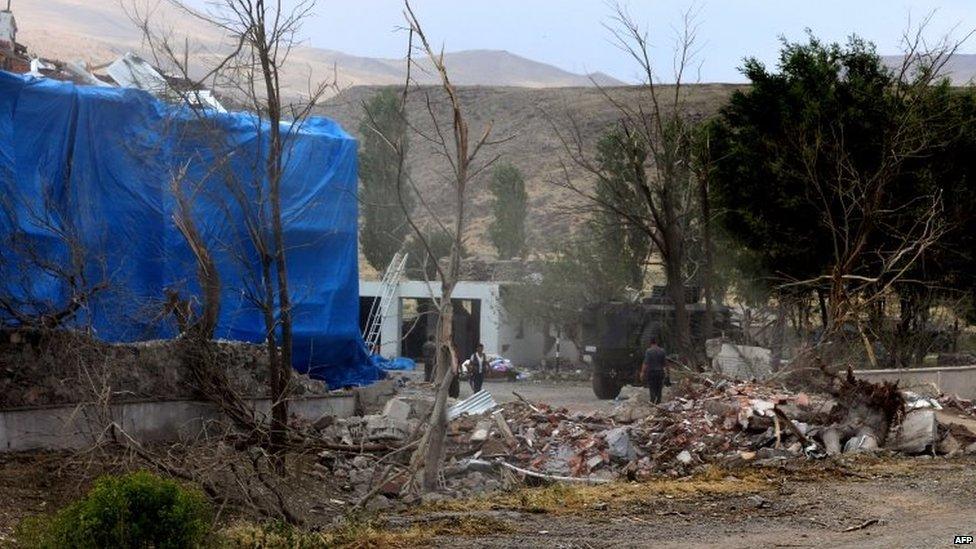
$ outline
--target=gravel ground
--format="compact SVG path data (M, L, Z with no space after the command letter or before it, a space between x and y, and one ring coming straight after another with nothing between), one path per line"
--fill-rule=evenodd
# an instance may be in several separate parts
M768 476L769 489L752 492L680 496L662 495L649 488L646 496L617 507L608 497L609 509L597 504L589 509L568 509L541 513L498 509L489 512L510 526L510 531L487 537L442 537L435 541L437 546L466 547L547 547L558 548L625 547L868 547L872 548L953 546L953 536L973 536L976 531L976 460L903 458L879 461L844 472L821 475L785 472Z

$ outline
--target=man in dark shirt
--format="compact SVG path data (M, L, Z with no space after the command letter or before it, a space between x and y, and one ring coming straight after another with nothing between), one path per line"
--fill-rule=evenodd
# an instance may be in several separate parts
M661 403L662 390L666 374L666 353L657 343L656 338L652 337L648 348L645 352L641 370L641 378L648 388L651 403Z
M434 335L429 335L426 342L422 345L422 352L424 360L424 378L426 382L432 382L435 370L437 347L435 341Z
M481 391L485 377L490 367L483 345L479 343L476 347L475 353L470 357L469 364L469 382L473 394Z

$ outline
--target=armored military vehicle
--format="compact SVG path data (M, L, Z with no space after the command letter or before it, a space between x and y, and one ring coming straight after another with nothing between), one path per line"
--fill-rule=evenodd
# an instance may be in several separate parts
M595 395L601 399L612 399L618 396L623 386L640 383L639 374L644 352L651 337L656 337L660 345L671 354L675 348L672 342L671 327L673 323L674 307L666 298L652 297L639 302L609 302L593 304L584 311L581 333L583 348L583 360L593 365L592 385ZM689 314L692 344L704 349L704 335L703 328L706 305L700 303L690 303L685 306ZM730 311L727 307L715 305L713 309L714 333L731 331Z

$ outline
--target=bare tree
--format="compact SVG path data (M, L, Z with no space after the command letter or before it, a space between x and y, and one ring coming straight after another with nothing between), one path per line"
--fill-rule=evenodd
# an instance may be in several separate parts
M467 202L473 181L496 160L496 156L480 162L479 155L485 147L497 143L492 140L492 123L488 123L476 139L471 139L465 111L440 53L435 52L409 2L405 1L405 15L408 33L407 76L401 95L402 112L406 112L406 105L411 93L418 93L433 131L423 131L415 123L407 122L411 132L430 145L438 157L444 162L446 175L436 189L425 192L409 177L404 177L405 143L396 135L385 135L385 141L398 157L398 199L414 235L430 258L436 258L431 231L435 231L450 237L451 249L446 261L432 264L441 287L440 296L435 299L437 314L437 392L429 426L412 458L414 470L423 470L421 486L424 491L437 489L438 474L444 458L446 430L446 403L451 382L456 374L453 367L458 361L453 345L453 312L452 295L459 278L465 231L468 223ZM435 90L420 88L412 76L414 70L423 70L415 59L416 55L427 58L440 77L440 84ZM450 216L439 215L429 206L434 193L450 194L452 208ZM450 121L445 121L438 104L439 98L446 98ZM409 209L408 192L416 197L421 211L417 214ZM367 126L379 135L384 135L381 126L373 121ZM427 217L432 225L430 231L418 220L419 214ZM366 107L367 119L372 117Z
M184 103L195 108L199 121L208 122L208 116L199 106L196 90L206 82L214 84L253 115L253 122L260 135L268 140L257 162L262 164L250 180L242 180L231 168L230 158L234 153L217 134L211 137L213 166L207 175L221 180L232 203L224 206L240 217L250 250L235 249L235 253L247 267L251 251L257 255L259 265L246 289L249 298L260 310L264 320L272 404L269 448L280 460L287 440L288 392L293 357L292 302L282 215L282 182L290 157L289 144L327 91L335 85L334 80L310 84L307 95L290 102L283 98L279 75L296 43L303 21L309 17L315 6L315 0L300 0L287 7L279 1L253 0L215 0L199 11L180 0L168 0L184 14L203 21L226 33L233 43L201 77L192 78L190 74L200 74L190 63L187 44L181 49L173 45L172 34L153 28L149 15L133 11L158 64L178 73L183 84L173 90ZM211 276L216 272L207 247L216 244L203 242L192 221L186 196L200 193L201 181L188 181L185 172L174 176L173 190L179 206L174 220L197 259L199 275L208 300L220 294ZM208 326L216 315L217 305L204 306L204 323ZM186 184L192 186L187 192L180 189Z
M51 186L43 184L36 200L30 199L15 188L8 189L0 199L0 222L5 228L0 244L3 249L0 259L0 315L4 326L39 331L53 330L70 324L95 297L109 289L109 277L103 260L90 249L82 234L73 223L74 215L72 204L59 203Z
M601 88L602 95L617 111L619 128L631 150L630 161L632 176L622 183L615 183L592 157L579 123L572 118L569 132L553 124L571 164L601 181L610 192L602 195L570 178L568 168L564 169L567 175L559 184L578 194L599 208L617 217L621 223L644 232L651 241L664 267L668 294L675 307L672 333L677 351L686 356L696 354L691 344L689 315L685 306L688 250L695 222L700 214L696 200L701 190L692 166L696 124L686 113L686 77L696 56L696 25L693 12L686 12L675 50L673 84L666 86L659 84L659 76L651 60L649 37L622 5L616 5L612 24L608 27L617 44L640 68L642 80L638 86L639 98L634 106L610 90Z

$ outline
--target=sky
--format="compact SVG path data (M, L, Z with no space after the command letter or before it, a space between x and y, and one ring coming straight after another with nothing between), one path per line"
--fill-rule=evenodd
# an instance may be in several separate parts
M742 82L738 69L747 55L774 65L782 36L795 41L804 39L806 28L825 41L844 41L852 32L875 43L882 54L898 54L900 38L910 21L917 22L934 11L929 34L934 38L951 31L960 36L976 27L976 0L697 0L631 0L625 3L634 18L648 29L662 80L670 80L675 32L689 6L697 15L700 53L696 65L702 82ZM637 81L638 73L633 63L612 43L610 33L605 28L613 7L602 0L413 0L412 4L429 38L449 51L476 49L501 49L577 73L601 71L628 82ZM318 0L314 18L306 23L304 32L308 45L361 56L397 58L404 56L406 34L395 30L403 25L401 0ZM976 54L976 39L972 39L959 51Z

